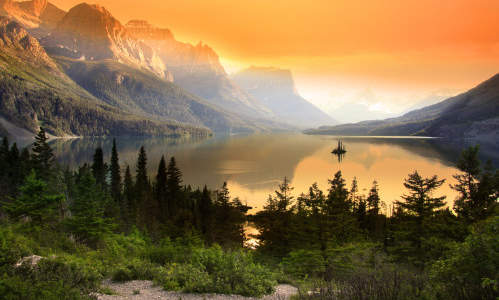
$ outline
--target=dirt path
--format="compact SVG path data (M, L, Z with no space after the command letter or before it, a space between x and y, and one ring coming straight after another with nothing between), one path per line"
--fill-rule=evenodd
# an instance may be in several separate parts
M160 287L154 286L151 281L131 281L123 283L117 283L106 281L103 285L114 291L117 295L98 295L98 300L123 300L127 299L134 300L164 299L179 300L206 300L210 299L215 300L244 300L257 299L235 295L205 294L190 294L177 292L165 291ZM294 286L282 284L284 285L278 285L274 294L266 296L260 299L269 300L282 300L289 299L292 295L297 294L298 290Z

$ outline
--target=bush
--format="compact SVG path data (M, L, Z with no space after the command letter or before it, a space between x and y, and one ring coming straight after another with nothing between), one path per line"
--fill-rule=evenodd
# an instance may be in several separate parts
M289 253L288 256L283 259L282 263L283 271L293 277L301 279L305 279L311 277L317 277L322 276L325 271L325 261L320 251L316 250L297 250Z
M134 280L153 280L157 278L161 272L161 267L146 261L136 259L124 266L119 268L113 273L112 278L113 281L122 282Z
M28 263L24 264L8 273L4 273L0 280L0 295L2 295L2 299L21 299L25 300L38 299L90 299L89 294L97 290L102 279L99 273L87 266L83 266L60 259L42 259L35 267Z
M431 287L438 297L445 299L496 299L499 295L499 217L492 217L487 220L474 226L471 233L463 243L455 244L453 248L449 251L445 258L439 260L432 265L430 272L430 276L433 284Z
M182 290L186 292L208 293L237 294L245 296L260 296L271 293L276 283L271 272L264 267L254 262L252 255L244 251L224 252L218 245L210 248L196 248L188 262L179 264L170 264L166 269L163 278L159 280L165 289Z

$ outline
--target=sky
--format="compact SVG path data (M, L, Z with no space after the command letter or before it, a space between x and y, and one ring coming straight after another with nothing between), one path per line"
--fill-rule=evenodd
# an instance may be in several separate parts
M366 109L365 114L399 114L410 109L435 102L468 89L499 72L499 0L272 0L175 0L91 0L88 2L103 5L118 19L124 23L131 19L145 19L156 26L170 28L178 40L194 43L202 41L216 50L228 72L235 72L249 66L273 66L292 70L299 92L310 101L332 114L340 115L345 106L352 104L363 105ZM51 0L53 4L66 10L81 2L77 0Z

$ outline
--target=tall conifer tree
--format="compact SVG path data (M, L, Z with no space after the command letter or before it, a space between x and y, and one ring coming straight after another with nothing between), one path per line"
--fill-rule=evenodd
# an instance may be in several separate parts
M54 156L53 151L48 144L48 138L44 129L42 127L37 135L36 135L32 150L32 163L37 175L38 176L46 181L50 177L54 164Z
M106 184L106 179L107 167L104 162L103 151L101 147L98 147L94 152L92 168L92 173L97 185L98 185L102 188L105 188Z
M160 209L160 221L166 221L169 215L169 210L167 182L167 170L166 161L163 155L160 160L156 177L155 193L155 197Z
M122 183L121 178L121 173L117 148L115 139L113 139L113 144L112 148L110 168L111 178L111 194L115 202L121 206Z

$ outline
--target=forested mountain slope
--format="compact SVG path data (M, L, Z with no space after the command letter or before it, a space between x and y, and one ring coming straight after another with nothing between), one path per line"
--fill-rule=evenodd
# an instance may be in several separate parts
M187 134L204 135L209 134L209 130L196 128L190 125L181 124L177 122L167 122L140 117L107 104L93 96L77 85L62 72L55 63L45 52L36 39L31 36L17 23L2 16L0 23L0 115L3 119L16 126L35 133L42 124L52 134L57 136L78 135L172 135Z

